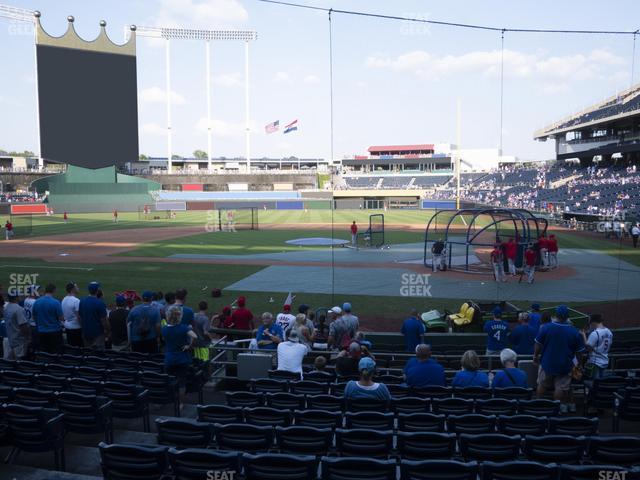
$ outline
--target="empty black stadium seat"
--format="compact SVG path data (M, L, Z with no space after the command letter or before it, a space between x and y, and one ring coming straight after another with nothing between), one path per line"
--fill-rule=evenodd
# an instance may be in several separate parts
M403 398L407 397L411 395L411 390L408 386L404 385L396 384L386 384L387 388L393 398Z
M431 432L397 432L397 448L402 458L412 460L437 459L450 459L455 453L456 438L455 434Z
M254 453L266 451L273 445L273 427L269 426L261 426L246 424L228 424L224 425L218 424L214 424L215 439L219 448L227 450L231 450Z
M640 387L628 387L617 392L614 396L613 429L615 433L619 431L619 420L622 419L635 422L640 421Z
M449 415L447 418L447 431L451 433L462 434L460 433L475 434L495 433L496 417L478 414L466 414L464 415Z
M268 373L269 378L272 379L288 381L295 381L300 380L301 376L300 373L292 372L284 370L270 370Z
M76 376L76 370L78 367L54 363L56 364L47 364L46 369L46 374L58 377L67 378L71 377Z
M614 409L614 404L615 394L629 385L629 382L626 378L618 376L611 376L595 379L593 381L592 387L587 389L584 414L587 415L589 408L602 409Z
M252 392L259 393L267 393L288 392L288 383L287 381L271 379L267 378L261 379L252 379L250 382L250 387Z
M110 360L113 369L137 371L140 369L140 360L148 358L144 355L140 355L137 359L135 358L138 354L138 352L129 352L127 357L115 357Z
M370 411L385 412L389 411L390 402L383 400L374 399L366 398L350 398L346 399L345 406L345 411L355 412Z
M375 381L377 382L386 384L387 386L400 384L404 382L404 377L401 375L397 375L386 374L382 375L378 375L375 377Z
M485 434L475 435L461 434L459 438L460 453L466 461L474 460L477 461L487 461L502 462L516 460L520 449L520 436L511 436L500 434Z
M63 415L63 419L66 431L73 432L79 434L86 434L105 433L105 442L109 443L113 443L113 429L112 414L111 410L112 402L105 397L99 397L91 395L84 395L71 392L60 392L56 394L57 400L57 407Z
M445 428L445 416L428 413L400 413L397 417L399 431L416 432L444 432Z
M252 408L245 408L244 413L245 421L250 424L254 425L275 426L290 426L292 419L290 410L283 410L267 407L256 407Z
M396 414L405 413L425 413L430 411L430 400L427 398L408 396L401 398L392 398L391 408Z
M43 390L31 388L15 388L13 392L12 401L14 403L32 407L55 408L55 393L50 390Z
M0 373L0 382L7 386L19 388L20 387L28 388L32 386L33 382L34 375L30 373L26 373L15 370L2 370Z
M224 424L229 423L243 423L243 411L241 407L233 407L222 405L213 404L211 405L197 405L198 421L204 422Z
M87 356L80 360L82 365L102 370L108 370L112 368L112 362L109 358L103 357L91 356ZM63 355L60 361L68 359L72 356ZM79 367L80 365L75 364ZM74 359L70 361L75 361Z
M551 417L548 419L549 423L548 430L549 434L584 436L596 435L598 431L598 418L578 417Z
M226 397L227 405L235 407L256 407L264 405L264 395L261 393L248 392L242 391L236 392L225 392Z
M338 383L334 383L330 384L331 389L330 392L332 395L342 397L347 384L347 382L343 381L343 377L338 377Z
M159 418L154 421L158 432L157 437L158 444L172 446L180 449L185 448L205 448L211 444L212 440L212 424L205 422L200 422L189 419L165 419Z
M499 416L497 419L497 426L498 432L508 435L544 435L547 431L548 425L548 421L547 417L541 417L530 415L512 415L510 416Z
M67 384L66 378L45 374L37 374L34 377L33 387L45 390L61 391L64 390Z
M242 463L246 480L305 480L315 478L317 470L318 460L313 456L278 454L262 454L256 455L244 454L242 457Z
M80 367L76 367L73 376L77 378L81 378L89 380L95 382L100 382L105 380L109 371L104 369L97 368L88 366L82 366ZM68 369L73 367L61 366Z
M99 448L101 460L101 464L104 480L145 480L158 479L167 471L167 447L161 446L157 447L149 446L127 445L113 444L111 445L101 442Z
M307 405L308 409L324 410L333 411L344 411L344 398L331 395L308 395L307 398Z
M361 411L359 412L347 412L345 415L345 427L348 429L357 428L361 428L379 430L393 430L394 426L394 413L377 411Z
M613 436L609 437L599 436L590 437L588 448L588 456L593 463L609 463L615 465L623 465L627 466L636 465L640 465L640 438L636 436Z
M547 435L539 436L527 435L524 442L523 453L528 459L545 463L554 463L571 464L578 463L583 458L587 443L586 437L576 437L565 435Z
M396 465L394 460L379 460L363 457L344 458L328 457L322 457L321 464L322 480L396 480Z
M492 391L489 387L469 386L471 387L457 388L453 388L453 396L458 398L475 399L487 399L492 398Z
M306 380L315 381L324 383L331 382L335 381L335 374L328 371L312 371L304 374L303 378Z
M267 393L265 396L266 405L271 408L293 410L304 409L306 404L306 400L304 396L305 395L289 393Z
M476 413L487 415L515 415L517 412L517 401L512 399L500 398L492 398L490 399L480 399L475 402L475 409Z
M424 398L448 398L452 396L453 391L451 387L437 386L427 386L429 387L417 388L411 388L412 396Z
M45 368L45 364L41 363L23 360L16 361L16 369L21 372L32 374L38 374L43 372Z
M342 427L342 412L338 411L316 410L301 410L297 411L294 411L294 423L298 426L306 426L318 428L329 428L333 429Z
M140 376L140 384L147 392L147 399L150 404L160 405L173 404L174 410L174 416L179 417L180 413L179 384L177 380L174 376L150 371L144 371Z
M437 414L452 415L461 415L473 413L474 407L474 401L469 399L455 398L432 398L431 403L433 412Z
M329 394L330 385L326 382L321 382L309 380L308 381L305 376L305 380L300 381L290 382L290 389L291 393L307 395L316 395Z
M117 382L127 384L137 384L139 379L139 374L137 370L119 369L115 368L107 371L107 379L112 382Z
M72 377L67 380L67 390L70 391L81 394L92 395L98 395L102 393L103 387L103 383L93 381L88 379L80 378L76 378Z
M528 388L518 387L506 387L502 388L493 388L493 394L495 398L502 398L520 400L530 400L533 394L533 390Z
M560 407L560 402L556 400L538 399L534 399L532 400L524 400L518 401L518 413L528 415L550 417L559 415Z
M80 366L85 365L84 360L82 356L78 355L63 354L56 357L56 363L64 365L77 367ZM96 368L102 368L101 366ZM91 364L87 366L92 366ZM105 369L109 367L107 366Z
M375 458L386 458L392 449L393 441L393 435L392 431L384 431L365 429L336 429L336 449L339 455L344 456L365 456Z
M144 431L148 433L150 429L149 408L147 397L147 390L135 385L128 385L115 382L104 382L102 389L102 393L112 401L112 414L114 418L124 418L128 419L135 418L141 418L143 422Z
M476 480L478 472L478 464L474 462L465 463L451 460L424 460L420 461L402 460L400 467L401 472L400 476L400 480Z
M237 452L224 451L208 449L195 449L191 448L182 450L177 450L172 448L168 450L167 455L173 477L169 477L175 480L203 480L207 478L208 472L213 472L217 471L226 472L240 472L240 454Z
M12 463L21 451L37 453L53 451L56 470L65 470L64 433L63 415L57 410L13 404L1 406L0 414L7 425L12 449L8 457L7 463Z
M277 446L280 452L286 453L321 456L327 455L332 444L333 436L333 430L329 428L318 429L320 428L300 426L292 426L290 427L276 427L275 433Z
M540 463L524 461L512 461L503 463L487 462L483 462L481 469L482 473L481 480L556 480L558 475L558 467L554 464L545 465Z

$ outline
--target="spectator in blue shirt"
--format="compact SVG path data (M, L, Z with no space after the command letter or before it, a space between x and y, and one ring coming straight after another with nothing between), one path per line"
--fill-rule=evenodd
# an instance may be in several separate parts
M540 311L540 305L536 303L531 305L531 312L529 312L529 326L533 331L536 336L541 325L541 321L542 315Z
M548 389L554 388L554 398L561 401L561 412L566 413L569 407L567 403L571 386L571 372L574 365L574 358L581 364L581 358L585 348L583 337L575 327L568 322L569 310L565 305L561 305L556 308L556 320L541 327L535 341L534 360L535 365L540 364L537 393L539 397L543 396Z
M405 341L406 351L410 352L414 352L417 345L422 344L422 336L426 331L424 323L418 318L418 314L416 309L412 309L409 317L404 321L400 332L404 335Z
M481 365L480 360L476 352L472 350L468 350L463 355L461 361L461 370L457 372L452 381L452 387L461 388L474 386L485 387L489 387L489 382L487 374L484 372L479 371Z
M517 355L515 351L510 349L504 349L500 354L500 359L504 369L496 373L495 377L493 380L492 387L495 388L520 387L527 388L528 386L526 373L522 370L516 368Z
M486 334L487 332L487 344L486 355L499 355L502 350L507 347L508 323L502 319L502 311L500 307L495 307L493 311L493 319L489 321L485 322L483 329Z
M281 327L277 324L273 322L273 314L266 312L261 315L262 324L258 329L256 337L257 345L259 349L272 350L276 350L279 343L283 341L284 333Z
M158 353L158 342L161 330L161 318L160 309L152 303L153 296L153 292L149 291L145 291L142 295L143 303L134 307L129 313L127 320L128 328L132 351L143 353Z
M426 344L420 344L415 348L416 357L409 360L405 367L404 372L406 383L409 387L418 388L426 387L432 385L441 386L445 386L445 379L444 368L438 363L431 358L431 347Z
M509 335L509 340L515 352L519 355L532 355L534 349L535 333L529 324L529 314L525 312L521 312L518 316L518 325L513 329Z
M45 295L39 298L33 305L33 316L36 323L38 343L38 348L43 351L49 353L62 353L63 345L62 329L64 318L60 301L53 297L56 290L55 285L50 284L45 287Z
M190 326L181 322L183 311L179 306L172 305L166 309L167 325L163 327L161 332L165 342L165 365L166 373L176 377L180 386L180 396L183 397L185 387L192 361L191 351L197 336L193 331Z
M372 358L368 357L362 357L359 362L358 367L360 374L360 380L350 380L345 387L344 394L344 399L368 399L381 400L389 402L392 399L390 393L385 384L374 382L372 379L375 374L376 364Z
M80 301L78 309L81 321L83 338L85 347L104 350L105 346L105 338L108 338L110 334L110 326L107 320L107 313L106 306L101 298L98 298L100 287L99 283L95 282L91 282L88 287L89 296L85 297Z
M175 295L175 305L182 307L182 323L188 325L192 325L195 316L193 309L185 305L186 300L187 296L187 291L185 288L176 290Z

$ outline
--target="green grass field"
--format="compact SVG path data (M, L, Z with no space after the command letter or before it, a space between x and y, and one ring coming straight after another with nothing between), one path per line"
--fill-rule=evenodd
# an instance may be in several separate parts
M30 259L3 258L0 249L0 285L9 286L11 274L38 274L38 284L56 283L61 296L64 284L74 281L83 286L94 280L101 281L107 302L111 303L116 292L126 289L144 290L149 289L165 291L183 287L189 290L189 303L195 306L199 300L208 300L211 310L217 310L245 292L225 291L221 299L212 299L209 292L213 288L224 288L260 270L263 266L241 265L219 265L188 263L163 263L152 260L142 262L132 261L127 258L137 256L160 258L177 253L201 253L239 255L300 250L307 247L289 246L283 242L293 238L321 236L331 236L331 229L306 229L239 231L235 234L205 233L207 212L179 212L174 220L138 220L138 213L121 213L117 224L113 223L111 214L72 214L68 224L64 224L61 214L50 217L33 217L33 237L97 231L178 226L201 226L204 233L144 244L123 254L121 262L91 265L74 263L52 264ZM302 294L298 300L319 307L329 307L349 299L361 315L401 320L409 309L414 307L421 311L432 309L453 310L459 308L460 300L441 298L417 298L352 295L347 299L340 295ZM562 248L597 250L640 266L640 250L631 249L628 241L623 245L601 238L569 232L556 232ZM414 228L404 230L390 227L386 229L386 242L394 245L424 241L423 228L433 212L426 211L384 211L386 225L405 224ZM307 211L259 211L259 224L273 226L280 224L332 224L331 212L322 210ZM356 219L362 231L368 224L369 215L376 212L359 211L334 211L333 223L338 224L333 233L335 238L349 239L347 224ZM287 292L260 292L248 294L251 308L256 312L279 310Z

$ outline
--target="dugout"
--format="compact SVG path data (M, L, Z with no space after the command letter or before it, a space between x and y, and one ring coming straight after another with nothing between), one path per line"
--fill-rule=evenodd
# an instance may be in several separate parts
M439 239L443 241L446 247L445 264L447 269L468 272L478 272L492 269L488 263L475 260L476 250L481 251L493 248L496 243L512 237L516 240L518 247L515 267L522 268L524 252L528 245L535 243L540 235L546 234L548 223L546 219L535 216L532 212L524 209L482 208L472 209L447 209L436 211L427 224L425 231L423 263L425 267L432 268L431 246Z

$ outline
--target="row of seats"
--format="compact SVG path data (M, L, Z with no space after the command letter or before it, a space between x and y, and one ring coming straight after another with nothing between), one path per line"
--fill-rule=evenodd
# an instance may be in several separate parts
M494 397L499 398L530 399L533 393L532 389L520 387L491 388L485 387L465 387L461 388L440 386L436 385L418 388L413 388L398 384L399 378L391 378L387 375L375 377L378 382L385 383L391 394L396 397L409 395L432 398L448 398L455 397L460 398L485 399ZM316 395L323 394L343 395L347 382L320 382L313 380L291 381L271 379L252 379L249 383L250 391L258 393L291 393Z
M191 449L178 450L171 448L100 443L101 469L106 480L146 480L157 479L167 474L178 480L198 480L212 477L211 472L232 472L232 478L238 478L241 473L246 480L462 480L590 480L598 478L599 472L625 473L625 480L634 480L638 478L637 473L626 468L610 465L568 465L544 464L528 461L468 463L449 460L424 460L420 461L402 460L399 465L393 460L381 460L359 457L321 457L269 453L255 455L230 451Z
M392 398L390 402L382 400L362 398L346 399L340 396L326 395L306 395L283 393L259 393L239 391L237 392L226 392L227 405L237 407L257 407L265 405L275 408L292 410L303 409L316 409L341 412L346 411L356 412L361 411L393 412L398 413L432 413L448 415L452 414L457 415L471 413L489 414L491 415L516 413L543 416L558 416L560 409L560 401L544 399L520 400L501 398L480 399L408 397Z
M214 448L255 453L276 450L281 453L305 454L319 456L334 454L341 456L363 456L386 459L394 457L413 460L462 458L466 461L508 461L518 459L522 456L530 460L545 462L578 463L584 460L595 462L609 462L619 465L640 465L640 437L630 436L513 435L494 433L481 434L425 432L385 431L369 429L324 429L302 426L276 427L241 423L219 424L183 419L156 419L158 443L178 448Z
M427 431L457 433L492 433L496 431L511 435L527 435L557 434L578 436L598 434L598 417L548 417L536 415L518 414L513 411L490 415L478 413L448 415L428 413L386 413L375 411L344 412L324 410L293 410L270 407L243 408L212 404L213 405L197 405L198 421L203 422L224 424L231 423L246 423L256 425L288 427L292 425L322 428L362 428L378 430Z

